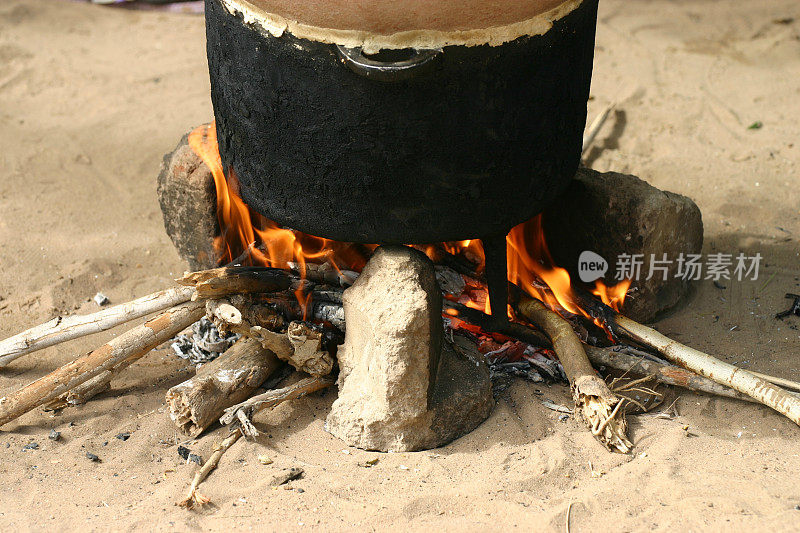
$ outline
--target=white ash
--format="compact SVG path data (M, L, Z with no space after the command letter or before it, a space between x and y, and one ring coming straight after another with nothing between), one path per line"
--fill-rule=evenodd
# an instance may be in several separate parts
M191 336L185 335L178 335L170 346L176 354L183 359L189 360L193 365L200 365L214 360L240 338L239 334L229 332L224 335L220 335L219 330L208 318L204 317L192 326L193 333Z

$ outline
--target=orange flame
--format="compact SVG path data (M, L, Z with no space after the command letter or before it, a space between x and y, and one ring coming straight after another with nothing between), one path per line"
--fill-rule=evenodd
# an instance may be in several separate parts
M288 268L294 262L304 279L306 262L329 263L336 269L345 268L360 270L365 264L367 258L353 245L305 234L282 227L251 209L238 195L238 179L231 168L226 179L218 149L215 124L195 128L188 138L189 144L211 170L215 181L217 200L217 213L221 231L217 244L222 261L227 262L241 254L253 243L259 244L249 255L248 262L279 268Z
M252 248L244 262L285 269L292 267L298 270L301 278L306 279L306 262L328 263L338 271L342 268L361 271L367 259L360 249L350 244L313 236L282 227L253 210L238 195L239 184L235 174L231 168L226 179L218 149L215 124L197 127L188 137L189 145L211 170L215 182L217 201L217 213L221 234L214 244L222 263L230 262L255 243L257 247ZM294 293L303 312L307 313L310 296L304 296L301 288Z
M260 246L251 250L246 263L298 270L301 278L306 278L306 263L328 263L337 270L344 268L361 271L375 245L355 245L313 236L282 227L253 210L240 198L238 180L231 168L226 179L217 144L215 123L194 129L188 140L190 146L211 170L215 182L217 197L217 212L221 233L215 244L223 262L228 262L242 253L254 242ZM507 236L508 279L558 312L565 312L590 318L588 314L576 304L568 272L563 268L556 266L545 241L541 215L515 227ZM417 247L434 260L441 255L440 250L463 258L475 265L476 273L481 273L485 266L484 250L480 240L473 239ZM631 282L627 280L610 287L597 280L593 293L606 304L619 311ZM464 305L490 313L489 300L484 286L468 287L461 300ZM300 288L295 295L305 315L310 303L310 295L304 295Z
M530 220L513 228L507 237L507 257L509 268L509 280L513 282L544 303L553 310L563 315L562 309L571 314L593 319L594 323L605 330L609 337L613 340L611 333L603 322L590 316L584 309L577 304L578 300L574 294L569 273L563 268L556 266L546 243L541 214ZM625 280L613 286L608 286L597 279L592 294L598 296L602 302L619 312L632 280ZM541 285L542 280L547 287Z

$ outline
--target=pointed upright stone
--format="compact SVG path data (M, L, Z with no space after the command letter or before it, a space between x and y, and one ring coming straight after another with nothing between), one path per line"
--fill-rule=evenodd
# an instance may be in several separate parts
M404 246L384 246L377 249L355 284L344 293L344 308L347 326L346 339L338 354L340 367L339 394L327 419L327 430L350 445L370 450L391 451L410 451L438 447L472 430L487 417L493 404L488 370L479 353L463 349L455 350L449 342L443 343L442 302L431 261L422 253Z

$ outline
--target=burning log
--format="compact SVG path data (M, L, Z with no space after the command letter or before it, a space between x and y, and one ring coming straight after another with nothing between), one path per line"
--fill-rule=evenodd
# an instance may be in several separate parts
M538 331L519 323L513 322L509 322L502 324L495 324L492 317L478 310L445 299L443 302L445 314L455 316L488 332L496 332L538 347L548 348L552 348L551 342L545 335Z
M283 270L264 267L255 267L231 266L189 273L176 280L181 285L195 287L199 298L216 298L231 294L278 292L290 289L291 281L289 275Z
M303 309L299 304L296 299L275 299L270 302L288 316L301 318L305 315L307 319L317 322L326 322L343 332L345 329L345 319L342 302L335 302L323 300L317 300L315 296L310 305Z
M254 438L258 436L258 432L251 422L252 416L263 409L272 408L286 401L297 399L330 386L336 382L335 377L331 376L310 376L299 381L292 385L279 389L272 390L253 397L237 405L227 408L224 415L219 420L224 426L238 421L241 430L247 437Z
M0 367L5 366L14 360L29 353L80 337L107 330L116 326L188 301L194 293L194 289L190 287L178 287L160 291L117 306L110 307L88 315L58 317L0 342Z
M328 263L316 264L318 263L305 263L289 262L288 267L292 272L302 276L303 278L312 281L342 287L349 287L358 278L359 274L353 271L336 269Z
M570 382L576 412L580 414L598 440L610 450L625 453L629 452L633 445L626 436L627 426L622 407L623 400L610 391L605 382L595 372L580 341L567 321L554 312L548 309L539 301L529 297L521 296L516 306L518 312L547 334Z
M325 376L333 370L334 360L322 345L322 334L300 321L291 322L288 326L285 334L272 331L282 326L282 319L278 313L266 306L254 304L241 296L227 300L210 300L207 304L208 313L220 329L236 332L259 341L265 349L272 351L280 359L288 362L298 370L317 376Z
M169 408L171 417L181 431L195 438L219 418L226 408L245 400L282 364L275 354L266 349L255 339L242 338L215 360L202 366L194 377L169 389L166 395L166 402Z
M204 306L202 302L188 302L171 309L135 328L113 339L106 344L32 383L24 387L8 397L0 398L0 427L37 407L43 405L125 361L138 359L160 344L168 340L203 316Z

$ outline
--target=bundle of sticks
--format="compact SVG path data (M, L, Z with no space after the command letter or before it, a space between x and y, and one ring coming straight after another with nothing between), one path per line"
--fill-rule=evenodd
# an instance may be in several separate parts
M0 367L31 352L158 312L153 318L0 400L0 427L37 407L77 405L108 389L110 381L123 370L206 315L222 331L238 332L242 337L216 360L201 367L194 377L168 390L166 399L173 420L181 431L195 438L218 420L232 428L232 433L216 450L208 464L199 470L184 504L187 508L206 500L196 492L198 483L213 469L222 453L240 437L258 435L251 418L257 412L334 384L336 344L341 344L346 323L342 305L342 291L356 279L357 273L336 270L324 265L303 265L302 280L297 268L285 270L262 267L230 266L186 274L176 282L180 285L90 315L57 318L0 342ZM630 449L623 407L627 399L613 392L593 367L603 367L648 377L658 382L722 396L759 402L772 408L800 424L800 398L787 390L800 391L799 383L743 370L669 339L654 330L622 316L579 290L574 292L580 306L604 322L617 335L634 343L634 350L593 346L578 338L573 323L513 285L510 292L517 319L502 326L483 313L458 303L453 293L463 289L459 277L474 285L483 283L477 274L451 255L444 266L437 266L443 286L447 285L444 315L468 322L487 332L492 332L555 352L571 385L576 412L583 418L594 436L610 450L627 453ZM274 389L287 363L296 370L298 381L286 387ZM312 295L311 304L301 305L294 295L298 291ZM270 380L274 382L264 394L253 395Z

